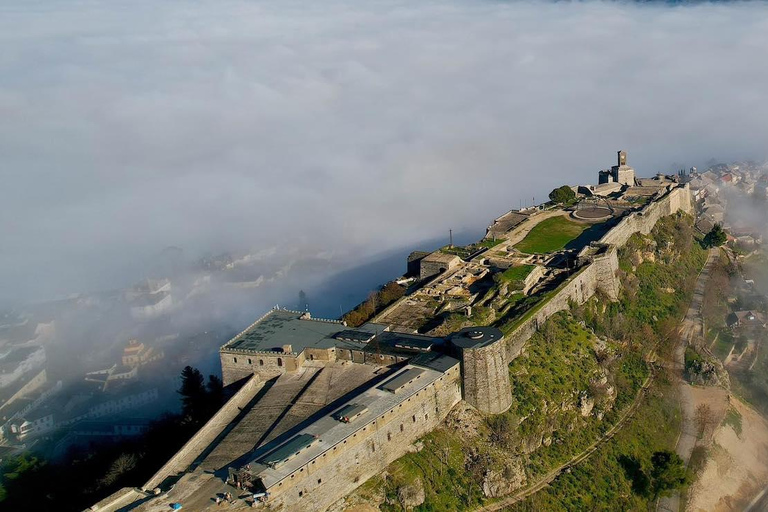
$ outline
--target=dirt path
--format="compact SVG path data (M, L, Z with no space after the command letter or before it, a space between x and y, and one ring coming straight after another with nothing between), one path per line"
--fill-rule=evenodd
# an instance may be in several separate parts
M683 374L685 363L685 351L691 339L697 336L703 336L703 320L701 316L701 309L705 287L708 280L711 267L719 259L720 252L718 248L713 248L709 250L708 258L697 279L691 303L680 326L680 341L676 347L673 365L676 382L678 387L682 416L681 430L675 450L687 466L697 439L697 433L694 419L696 403L691 386L683 380ZM678 512L680 507L680 494L676 491L673 495L659 499L657 510L661 512Z
M555 468L524 489L497 502L475 509L479 512L487 512L498 511L522 500L547 486L566 470L581 463L592 455L602 445L612 439L639 407L645 394L653 381L654 373L652 372L638 391L632 404L622 415L617 423L600 438L586 449L573 457L565 463Z

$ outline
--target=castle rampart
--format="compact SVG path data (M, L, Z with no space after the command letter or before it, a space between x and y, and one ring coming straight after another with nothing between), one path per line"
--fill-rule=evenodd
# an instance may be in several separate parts
M420 379L406 385L406 389L391 395L377 388L354 400L367 405L369 411L346 426L329 416L305 429L307 434L316 436L319 441L295 458L282 464L277 469L263 468L256 476L269 494L270 509L314 511L325 510L341 497L347 495L368 479L382 471L392 462L412 449L412 443L438 426L461 397L459 386L460 374L458 362L449 358L443 358L453 363L443 371L424 369ZM347 429L341 437L334 433L335 429Z
M256 395L263 387L265 383L258 375L251 374L249 379L242 386L196 434L159 470L141 487L145 490L151 490L158 486L168 477L185 471L195 460L232 421L240 412Z

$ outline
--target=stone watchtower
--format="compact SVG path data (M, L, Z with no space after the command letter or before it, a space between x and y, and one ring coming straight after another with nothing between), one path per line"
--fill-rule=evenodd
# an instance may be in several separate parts
M635 182L635 170L627 165L627 152L621 149L618 153L618 160L617 165L611 168L612 181L625 185L634 186Z
M467 327L451 335L450 340L451 344L460 354L463 384L463 399L483 413L488 414L498 414L507 411L512 403L511 385L503 333L498 329L491 327Z

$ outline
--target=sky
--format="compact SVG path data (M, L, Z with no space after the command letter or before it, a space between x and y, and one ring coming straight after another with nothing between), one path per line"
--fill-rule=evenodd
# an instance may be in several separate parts
M344 0L308 1L4 0L0 10L0 300L38 300L82 290L124 286L137 278L146 262L170 245L194 255L232 250L265 250L277 256L284 247L361 262L380 252L467 229L481 230L504 211L537 201L560 184L596 183L598 170L613 165L617 149L624 149L641 177L702 164L709 160L766 159L768 133L768 4L755 2L678 5L659 3Z

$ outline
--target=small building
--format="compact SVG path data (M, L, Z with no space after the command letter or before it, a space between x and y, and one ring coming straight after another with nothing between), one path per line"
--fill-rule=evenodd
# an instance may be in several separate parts
M164 355L162 351L156 351L154 348L145 346L145 344L133 338L123 350L123 354L121 359L122 365L129 367L135 367L142 366L156 360L162 359Z
M419 276L422 281L439 274L453 269L460 265L462 261L460 257L456 255L443 253L439 251L436 251L421 259L420 264Z
M381 365L388 365L403 362L419 354L431 352L435 346L443 345L444 339L417 334L392 332L387 325L370 323L354 328L348 327L342 321L314 318L307 312L274 308L220 348L220 356L224 384L228 385L255 373L266 380L288 373L298 372L306 362L321 363L341 360Z
M750 310L744 311L737 311L730 314L727 319L729 327L742 329L759 328L765 328L765 319L762 313Z
M31 412L23 416L17 417L10 422L10 435L18 441L23 441L31 437L37 436L53 430L55 427L54 414L53 410L47 407L42 407Z

